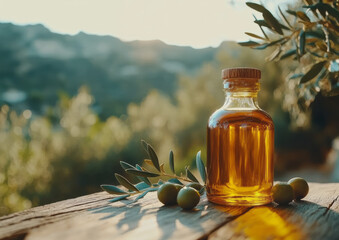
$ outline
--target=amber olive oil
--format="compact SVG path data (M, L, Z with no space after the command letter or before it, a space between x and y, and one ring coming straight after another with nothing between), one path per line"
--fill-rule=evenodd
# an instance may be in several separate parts
M259 108L256 99L259 86L260 71L256 69L240 68L242 69L228 69L223 73L225 77L225 82L226 98L224 106L219 109L210 117L207 128L207 171L208 175L207 182L207 196L209 201L219 204L225 205L248 206L263 205L271 202L271 192L273 181L274 128L271 117L265 112Z

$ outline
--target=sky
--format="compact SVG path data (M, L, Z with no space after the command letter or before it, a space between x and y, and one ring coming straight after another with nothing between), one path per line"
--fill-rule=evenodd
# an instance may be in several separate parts
M252 15L255 11L246 6L244 0L126 0L0 0L0 22L10 22L21 25L41 23L54 32L65 34L76 34L81 31L89 34L110 35L117 37L124 41L141 40L153 40L158 39L168 44L200 48L212 46L216 47L224 40L245 41L250 39L243 33L247 31L260 34L260 30L255 23Z

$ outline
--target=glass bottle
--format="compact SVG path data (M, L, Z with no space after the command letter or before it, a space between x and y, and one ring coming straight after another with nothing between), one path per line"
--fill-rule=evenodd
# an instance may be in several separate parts
M257 97L260 85L259 80L261 76L261 71L253 68L232 68L222 70L222 75L226 97L224 105L212 114L209 120L207 130L207 196L209 201L219 204L225 205L248 206L263 205L271 202L271 190L273 183L274 128L272 118L258 106Z

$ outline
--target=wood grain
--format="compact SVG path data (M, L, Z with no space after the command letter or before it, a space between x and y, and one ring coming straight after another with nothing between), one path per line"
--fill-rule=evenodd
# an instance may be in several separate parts
M106 193L102 192L31 209L0 218L0 239L28 239L32 240L41 239L93 239L97 240L104 239L181 239L339 239L339 184L321 184L311 183L310 192L304 201L294 203L287 207L281 207L273 205L252 208L236 207L224 207L212 204L203 197L196 210L188 212L182 210L178 207L164 207L156 198L156 192L150 193L144 198L135 203L131 200L126 200L110 204L107 200L113 197Z
M286 207L282 207L274 205L265 206L253 208L233 221L225 225L210 235L209 239L299 239L314 239L339 240L339 184L316 184L314 183L310 185L310 191L308 195L303 201L295 202Z

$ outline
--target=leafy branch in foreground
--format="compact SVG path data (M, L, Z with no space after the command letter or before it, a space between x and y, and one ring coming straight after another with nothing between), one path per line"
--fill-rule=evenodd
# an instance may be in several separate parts
M260 41L255 41L239 42L239 45L254 48L252 49L262 50L270 47L274 47L273 53L265 59L268 61L280 61L285 59L292 58L299 63L294 72L288 76L288 81L292 81L297 80L299 85L297 97L303 100L307 107L309 106L319 92L326 96L332 96L339 95L339 5L338 1L330 0L325 1L319 0L305 0L302 9L294 10L288 9L284 11L278 6L280 17L276 18L273 14L262 5L250 2L245 3L247 6L262 14L263 19L254 19L264 36L259 36L253 33L244 33ZM267 29L270 34L267 34Z
M184 176L181 172L180 177L175 173L174 162L174 155L172 150L170 151L169 156L169 166L172 173L167 173L164 168L164 163L160 164L158 157L155 151L151 145L146 142L147 141L141 140L143 147L147 153L149 158L144 160L144 163L154 168L155 171L149 171L137 164L134 167L130 164L123 161L119 161L121 166L127 174L132 174L130 175L136 176L139 181L137 184L133 184L127 179L121 175L116 173L115 176L117 180L121 185L127 189L126 191L114 185L102 184L101 187L104 191L114 195L119 195L108 202L114 202L119 201L131 196L137 195L137 197L133 200L136 201L144 197L148 193L153 191L157 191L160 185L162 185L165 181L161 179L156 183L152 183L148 178L158 178L165 177L169 182L177 184L184 185L184 183L182 182L199 183L198 179L194 175L186 166L185 168L186 172ZM203 182L205 185L206 179L206 169L204 164L201 158L201 151L198 151L196 158L196 164ZM204 187L199 191L202 195L204 192Z

